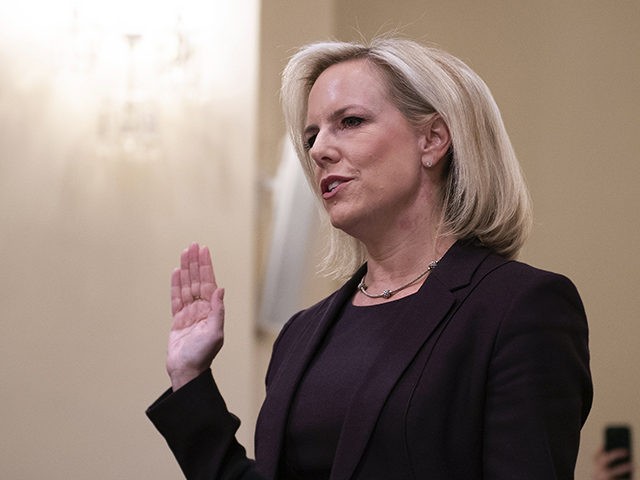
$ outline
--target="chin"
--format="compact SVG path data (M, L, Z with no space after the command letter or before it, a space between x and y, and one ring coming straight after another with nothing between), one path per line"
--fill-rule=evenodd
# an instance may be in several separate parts
M329 219L331 224L334 228L338 229L351 236L355 236L356 226L358 222L356 220L352 215L341 215L333 214L329 213Z
M330 215L329 217L331 225L335 228L342 230L344 230L344 229L346 225L343 219L338 219Z
M339 229L345 231L346 228L348 228L349 222L345 216L343 215L338 215L332 214L328 212L329 221L334 228Z
M357 230L366 226L365 220L371 220L371 209L360 204L355 206L353 203L341 202L337 202L334 204L324 204L325 210L330 222L333 227L339 229L352 236Z

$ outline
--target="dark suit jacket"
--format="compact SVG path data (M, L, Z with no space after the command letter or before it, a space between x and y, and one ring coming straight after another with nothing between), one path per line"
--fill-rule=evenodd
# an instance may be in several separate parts
M431 479L435 480L510 479L572 479L581 428L591 407L592 387L589 370L588 331L583 307L574 285L567 278L493 255L488 250L458 242L452 247L419 290L421 308L404 312L390 331L383 352L360 383L348 408L335 456L331 479ZM166 392L147 412L168 442L186 476L192 479L277 479L289 406L304 371L345 303L352 297L365 266L337 292L290 319L277 339L267 375L267 393L256 427L256 461L248 460L233 436L240 422L228 411L209 372L174 393Z

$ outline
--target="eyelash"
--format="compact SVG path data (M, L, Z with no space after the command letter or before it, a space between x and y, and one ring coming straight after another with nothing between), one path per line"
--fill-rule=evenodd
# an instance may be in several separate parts
M354 128L359 126L363 123L364 119L360 117L354 116L349 116L342 119L340 123L341 123L341 128L349 129L350 128ZM314 145L317 134L314 134L304 141L303 146L306 151L310 150Z
M353 116L349 116L344 118L341 122L342 126L345 128L353 128L359 126L364 121L361 117ZM355 124L351 123L355 121Z
M310 137L305 141L304 140L303 146L306 151L308 151L312 148L315 141L317 135L313 135Z

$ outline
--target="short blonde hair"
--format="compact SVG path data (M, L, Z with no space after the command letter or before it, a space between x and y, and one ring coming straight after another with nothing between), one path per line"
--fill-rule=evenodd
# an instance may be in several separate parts
M387 82L391 100L411 123L419 125L437 111L449 128L452 145L441 199L442 223L439 230L442 235L450 235L458 239L473 239L509 259L517 256L529 233L532 221L529 193L498 108L489 89L481 78L458 58L435 47L423 45L408 39L378 37L367 44L340 42L319 42L302 47L289 61L282 75L281 97L287 129L305 173L314 192L319 195L318 189L313 183L313 162L304 146L303 132L306 120L308 95L317 78L329 66L350 60L365 59L380 69ZM361 242L332 227L327 255L323 267L325 273L338 277L352 274L365 259L366 252Z

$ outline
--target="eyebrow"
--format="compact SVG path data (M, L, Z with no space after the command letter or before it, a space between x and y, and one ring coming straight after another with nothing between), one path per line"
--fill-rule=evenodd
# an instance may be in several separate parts
M350 104L340 108L331 113L330 118L329 116L330 121L334 121L342 116L350 109L356 107L362 107L357 104ZM319 129L317 125L312 124L305 127L303 131L303 135L307 135L309 134L316 133Z

